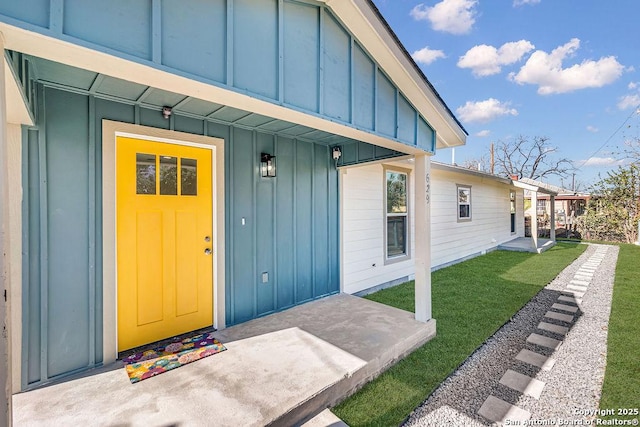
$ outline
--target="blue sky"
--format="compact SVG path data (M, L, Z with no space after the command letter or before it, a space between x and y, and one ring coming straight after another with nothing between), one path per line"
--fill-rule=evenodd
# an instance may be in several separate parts
M575 178L584 188L620 164L620 157L615 154L624 148L625 140L640 138L640 28L640 1L632 0L373 0L377 7L439 93L469 132L466 147L456 148L455 157L457 164L488 154L490 142L507 141L520 135L549 137L550 144L559 148L558 156L570 159L578 169ZM435 161L451 162L451 149L443 149L436 154ZM560 178L549 178L550 183L561 184ZM570 186L571 176L563 184Z

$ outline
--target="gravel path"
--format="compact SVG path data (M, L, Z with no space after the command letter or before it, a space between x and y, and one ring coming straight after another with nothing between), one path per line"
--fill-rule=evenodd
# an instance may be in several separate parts
M473 354L414 411L406 422L405 426L491 426L491 422L477 413L490 394L531 413L530 422L538 420L571 421L593 419L593 415L585 415L598 408L606 361L607 326L610 312L613 283L618 247L606 245L590 245L582 255L562 272ZM555 303L572 304L557 301L582 266L590 264L603 253L604 257L593 273L587 291L579 302L573 323L567 323L545 317L545 313L552 311L564 314L572 314L550 307ZM532 377L545 383L539 399L525 395L498 382L508 369ZM549 370L544 370L514 359L523 348L555 359L557 363ZM563 341L562 345L556 350L528 343L527 338L533 333ZM566 336L542 330L537 327L540 322L570 327Z

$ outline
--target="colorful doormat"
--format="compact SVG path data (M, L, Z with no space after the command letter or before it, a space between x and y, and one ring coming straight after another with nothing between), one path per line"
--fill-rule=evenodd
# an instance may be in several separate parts
M154 349L133 354L121 360L126 364L125 368L132 384L151 377L157 375L220 352L227 349L211 334L207 333L188 338Z

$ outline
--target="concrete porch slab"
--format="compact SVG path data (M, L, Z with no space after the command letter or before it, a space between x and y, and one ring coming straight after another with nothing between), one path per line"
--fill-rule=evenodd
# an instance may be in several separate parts
M346 396L397 360L435 336L435 319L425 323L416 322L411 313L345 294L339 294L219 331L214 334L227 347L226 351L132 385L120 363L94 371L83 376L13 396L13 423L22 426L79 425L108 425L147 426L151 425L210 426L233 426L292 425L302 423Z
M519 237L509 241L501 244L496 247L500 250L503 250L525 252L541 253L556 245L556 241L547 239L538 238L537 242L537 246L534 246L532 238L528 237Z

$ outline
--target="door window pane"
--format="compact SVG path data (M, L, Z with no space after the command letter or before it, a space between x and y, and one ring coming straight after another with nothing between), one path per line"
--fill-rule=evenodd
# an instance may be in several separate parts
M181 158L181 195L197 195L197 160L195 159Z
M136 194L156 194L156 156L151 154L137 153L136 156Z
M177 195L177 158L169 156L160 156L160 195Z

